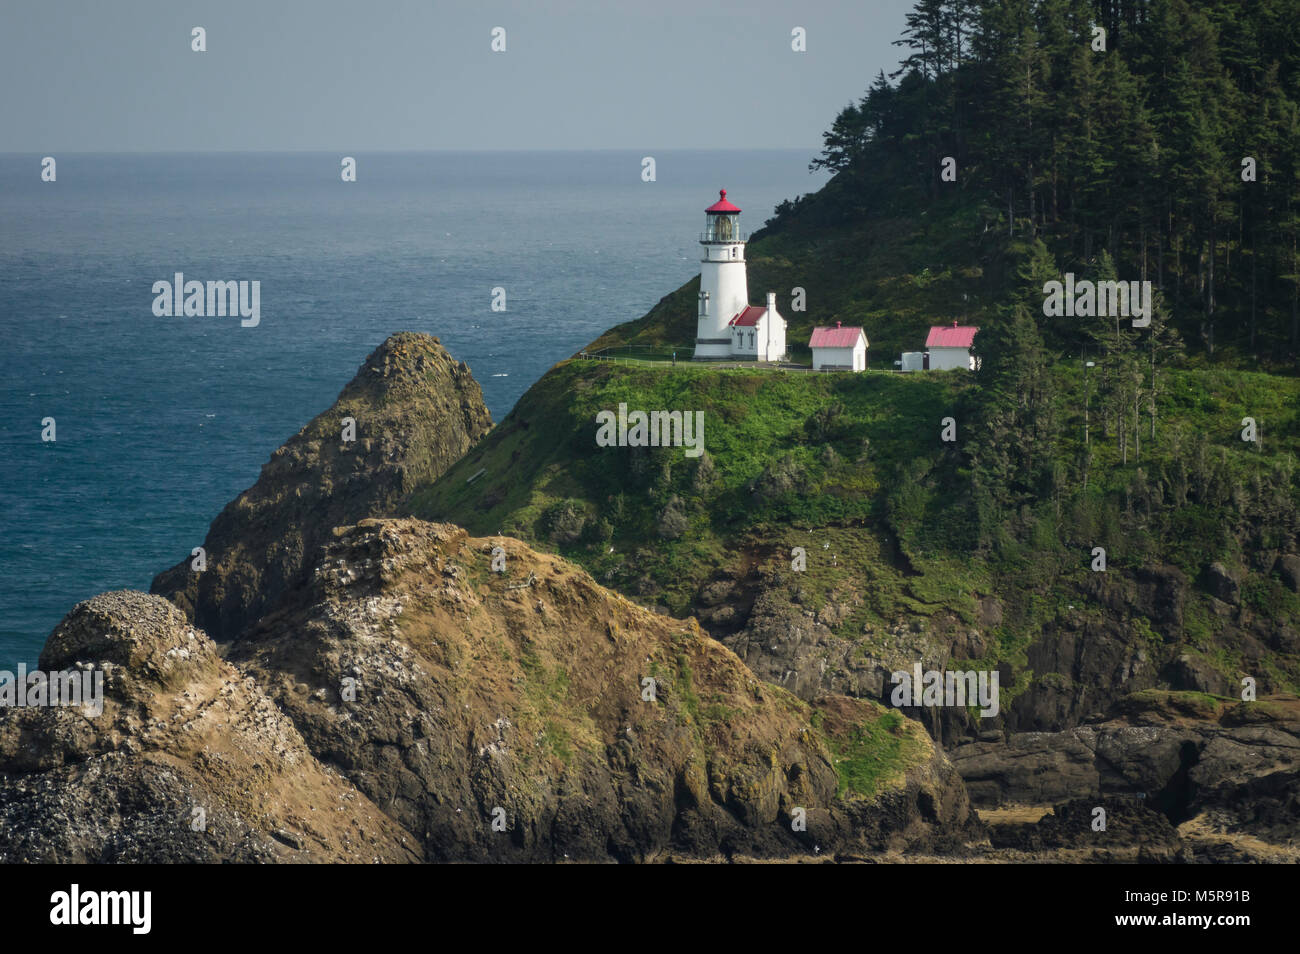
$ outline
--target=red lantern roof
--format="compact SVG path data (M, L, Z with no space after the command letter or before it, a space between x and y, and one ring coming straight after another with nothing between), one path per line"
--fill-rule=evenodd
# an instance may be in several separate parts
M726 199L726 189L720 189L720 200L709 207L705 211L709 214L738 213L742 210Z

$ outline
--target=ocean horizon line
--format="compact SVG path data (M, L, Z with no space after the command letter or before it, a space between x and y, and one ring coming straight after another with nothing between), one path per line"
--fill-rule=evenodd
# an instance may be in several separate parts
M38 150L14 150L0 151L0 157L21 157L56 154L68 156L91 156L246 155L332 155L340 153L357 153L374 155L471 154L541 154L561 155L568 154L635 153L646 151L633 147L594 148L588 149L530 148L463 148L371 149L349 147L336 149L234 150L67 150L55 148L45 148ZM696 147L655 147L654 152L661 154L702 154L819 153L822 145L812 145L807 147L740 148L732 147L704 148Z

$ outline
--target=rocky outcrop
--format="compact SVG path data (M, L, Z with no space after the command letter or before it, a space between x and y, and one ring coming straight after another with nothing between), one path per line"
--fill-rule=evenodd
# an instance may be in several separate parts
M1158 565L1128 573L1095 574L1082 578L1078 602L1061 608L1026 650L1024 666L1031 674L993 719L978 718L963 706L904 709L947 748L981 814L1004 829L992 850L1042 859L1058 853L1061 860L1277 859L1300 830L1300 814L1288 788L1299 768L1300 713L1278 698L1252 705L1233 705L1242 674L1253 674L1263 693L1283 690L1269 665L1270 651L1295 652L1296 636L1290 625L1252 612L1223 580L1234 580L1225 567L1207 568L1204 583L1220 580L1218 595L1199 596L1177 567ZM921 662L925 669L967 668L964 660L987 658L1003 607L993 597L981 597L973 623L942 613L883 626L868 624L859 637L847 638L842 625L861 594L832 589L814 610L799 598L799 585L760 568L711 583L700 596L707 619L720 621L724 640L756 673L814 702L827 691L889 702L890 672ZM1067 844L1046 829L1036 834L1021 830L1022 822L994 822L1003 813L1034 805L1040 814L1076 800L1113 797L1127 798L1165 821L1159 838L1149 843L1145 827L1115 829L1104 842ZM1218 615L1219 644L1235 647L1239 655L1213 657L1185 642L1185 617L1192 599ZM727 599L746 589L755 594L744 620L720 619ZM1016 672L999 665L1001 687L1014 687Z
M754 600L741 629L727 634L725 627L727 604L717 605L720 599L734 600L742 587L727 580L715 583L703 593L704 621L722 630L721 639L759 676L786 688L807 700L829 692L880 699L888 685L888 673L874 662L858 656L858 643L838 637L829 625L835 620L836 604L831 600L820 615L792 599L785 581L775 582L768 573L759 576ZM904 626L897 635L914 645L913 633Z
M1293 554L1281 554L1275 560L1273 571L1292 592L1300 592L1300 556Z
M1239 691L1241 676L1251 675L1264 694L1284 690L1287 684L1270 664L1279 654L1300 654L1300 639L1291 623L1253 612L1226 588L1217 591L1238 604L1197 594L1187 576L1174 566L1156 565L1127 573L1087 574L1077 586L1077 602L1063 605L1027 648L1021 665L998 664L1003 703L997 718L975 718L963 708L906 709L947 747L1018 733L1051 733L1100 719L1119 701L1135 693L1156 688L1227 695ZM1002 601L988 594L979 596L975 618L964 620L947 611L884 623L869 623L847 634L842 624L867 596L852 586L836 587L813 607L801 595L801 582L761 564L745 572L719 575L699 592L700 619L757 674L811 701L830 691L890 704L891 672L921 663L925 669L970 668L970 660L987 659L996 652L996 630L1002 621ZM1215 640L1201 649L1187 641L1184 616L1191 600L1217 614Z
M420 483L438 477L492 426L479 386L466 365L453 359L435 338L411 332L393 335L371 354L331 408L314 419L273 454L256 483L226 507L214 521L204 542L206 568L196 573L191 556L153 580L152 591L170 599L215 639L228 640L253 623L295 585L304 581L332 529L371 516L394 514L400 501ZM346 419L354 421L355 440L344 440Z
M814 707L758 679L694 623L657 615L603 589L575 566L507 539L471 539L459 528L410 520L369 520L337 530L310 579L228 647L229 659L169 601L130 591L104 594L77 606L53 632L39 663L44 670L100 673L104 685L102 713L66 707L0 708L0 860L66 862L519 861L838 857L878 852L959 850L983 832L958 774L919 725L866 701L828 695Z
M52 633L39 662L43 672L98 673L103 679L103 712L70 707L0 708L0 860L7 862L392 862L416 860L415 840L335 772L317 762L288 718L245 676L219 658L213 643L166 600L135 591L105 593L76 606Z
M1193 852L1166 817L1150 808L1142 799L1110 797L1075 799L1058 806L1034 824L994 824L990 826L990 844L1003 851L1089 862L1179 863L1193 860Z
M1213 562L1206 567L1203 574L1204 583L1209 593L1218 600L1230 605L1234 605L1240 603L1240 584L1233 574L1221 562Z
M368 520L336 532L309 586L235 641L230 657L276 700L321 760L335 765L393 819L422 839L428 860L643 860L676 856L787 856L830 851L867 851L958 843L978 829L959 779L920 727L865 701L830 696L814 708L757 678L694 623L653 614L604 589L576 566L506 538L472 539L458 528L412 520Z
M1149 690L1121 700L1107 719L1055 733L1019 733L1002 742L979 742L952 748L950 755L977 806L994 807L1010 804L1047 804L1112 795L1140 796L1149 810L1159 812L1175 825L1187 823L1221 834L1235 834L1284 845L1294 840L1300 825L1300 699L1280 696L1246 704L1196 694Z
M833 595L816 611L789 601L777 586L761 590L743 629L722 638L757 674L813 702L828 692L870 699L892 708L893 672L908 671L920 660L924 669L946 669L954 661L978 657L987 651L985 639L980 630L964 626L947 614L925 621L900 622L887 626L871 627L855 640L837 635L834 629L851 608L852 594ZM975 719L963 708L926 708L917 706L900 709L945 744L997 731L1006 718ZM1006 671L1001 673L1002 684L1008 684Z
M1139 636L1132 625L1108 614L1068 612L1044 628L1042 635L1027 650L1027 664L1036 677L1007 710L1006 719L1009 730L1029 733L1061 729L1101 715L1121 697L1157 686L1166 650Z

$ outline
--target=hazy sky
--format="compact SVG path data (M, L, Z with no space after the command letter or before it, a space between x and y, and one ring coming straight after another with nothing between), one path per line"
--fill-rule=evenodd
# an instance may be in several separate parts
M879 68L894 69L900 52L893 45L913 0L613 0L453 3L436 0L0 0L0 152L230 150L539 149L815 148L840 107L862 94ZM191 27L207 29L207 53L191 52ZM807 53L791 51L791 30L806 29ZM491 52L491 30L506 29L506 52Z

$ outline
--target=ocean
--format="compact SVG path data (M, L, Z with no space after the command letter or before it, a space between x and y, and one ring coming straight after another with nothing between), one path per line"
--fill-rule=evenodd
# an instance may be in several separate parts
M56 154L56 182L42 182L40 155L0 154L0 608L0 670L34 662L50 631L75 603L107 589L147 589L154 574L187 556L223 506L254 482L271 452L332 402L369 353L391 333L408 329L436 335L454 356L469 363L497 422L544 371L614 325L643 316L660 298L697 274L703 213L723 186L741 209L744 230L756 231L781 200L820 188L825 177L808 173L811 150L656 152L656 182L643 182L640 152L357 153L357 182L341 182L341 154ZM239 317L155 317L153 284L178 272L195 281L260 281L260 324L244 328ZM492 311L493 288L505 289L505 312ZM56 441L42 441L44 419L53 417Z

